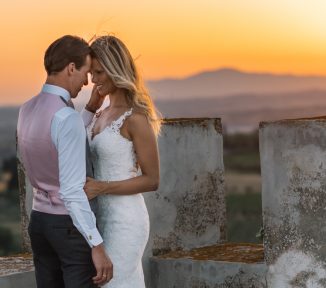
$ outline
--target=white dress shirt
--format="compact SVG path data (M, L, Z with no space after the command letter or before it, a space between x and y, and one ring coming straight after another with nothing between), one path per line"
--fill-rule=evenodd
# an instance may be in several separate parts
M96 227L96 219L94 214L91 210L89 202L83 188L86 181L86 156L85 152L86 144L86 135L85 126L82 118L79 113L70 107L64 107L55 113L51 125L51 137L53 142L57 149L58 154L59 174L60 187L59 194L65 205L72 219L73 223L87 241L90 247L96 246L103 242L103 240ZM42 92L53 94L53 97L63 97L66 101L70 101L70 95L68 91L60 87L52 85L46 84L43 87ZM94 114L86 111L83 114L87 126Z

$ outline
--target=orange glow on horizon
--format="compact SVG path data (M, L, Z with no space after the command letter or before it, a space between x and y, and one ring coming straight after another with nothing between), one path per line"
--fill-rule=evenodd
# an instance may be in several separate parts
M153 1L141 0L136 3L132 0L116 1L94 0L91 5L85 2L76 0L47 2L39 0L23 1L13 0L2 4L2 15L0 19L2 42L0 49L0 85L2 93L1 104L14 104L21 103L37 92L45 78L43 67L43 54L48 45L57 38L65 34L79 35L88 40L95 34L102 34L112 32L122 39L130 49L145 79L158 79L168 77L184 77L203 71L229 67L251 72L255 71L304 75L326 75L326 19L324 15L326 4L324 0L307 1L303 0L281 0L269 1L249 0L245 1L233 0L226 1L212 0L197 1L193 0L183 1L161 0Z

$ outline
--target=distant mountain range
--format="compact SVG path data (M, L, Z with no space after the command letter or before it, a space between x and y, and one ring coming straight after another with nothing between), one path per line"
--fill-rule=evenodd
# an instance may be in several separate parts
M318 116L326 114L326 77L310 76L276 75L272 74L248 73L232 69L219 70L201 73L184 79L168 79L157 81L148 81L148 86L158 106L164 117L221 117L225 128L231 132L257 129L260 121L265 121L290 118Z
M229 132L247 132L258 128L259 122L264 121L270 121L282 119L309 117L326 115L326 91L315 90L309 91L261 95L241 94L232 96L228 96L220 98L201 98L182 100L157 100L156 102L159 109L165 118L187 117L218 117L222 118L222 122L225 129Z
M222 69L220 70L201 73L184 79L167 79L156 81L148 81L147 84L159 109L165 118L190 117L221 117L224 127L230 132L256 130L260 121L265 121L290 118L318 116L326 114L326 77L308 76L279 75L241 72L233 69ZM1 107L0 112L0 153L11 154L15 149L15 130L18 112L18 107ZM86 103L90 94L90 90L83 90L75 102L79 110ZM10 148L7 143L11 143Z
M182 79L165 79L157 81L148 81L147 84L153 96L158 100L171 100L211 98L217 99L218 98L243 94L253 94L257 96L262 96L266 94L272 95L282 93L288 93L315 90L326 90L326 77L310 76L279 75L263 73L248 73L233 69L220 69L220 70L205 72Z

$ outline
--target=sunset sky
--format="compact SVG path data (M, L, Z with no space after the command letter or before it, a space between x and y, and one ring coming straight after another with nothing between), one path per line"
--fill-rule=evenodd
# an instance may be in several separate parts
M137 0L94 0L90 1L78 0L58 0L54 1L34 0L25 1L12 0L1 2L0 22L1 32L0 58L1 68L0 72L1 104L19 104L37 93L45 79L45 73L43 67L43 55L50 42L65 34L79 35L88 40L95 34L113 33L124 41L130 49L145 79L158 79L166 77L184 77L198 72L226 67L232 67L247 71L300 74L326 75L326 0L200 0Z

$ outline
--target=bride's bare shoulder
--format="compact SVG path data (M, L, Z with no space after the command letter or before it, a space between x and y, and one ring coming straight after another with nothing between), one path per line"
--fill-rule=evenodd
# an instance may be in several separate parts
M152 128L147 117L143 113L139 112L133 112L128 119L127 124L129 132L132 134L136 132L145 132L145 130L151 130Z

